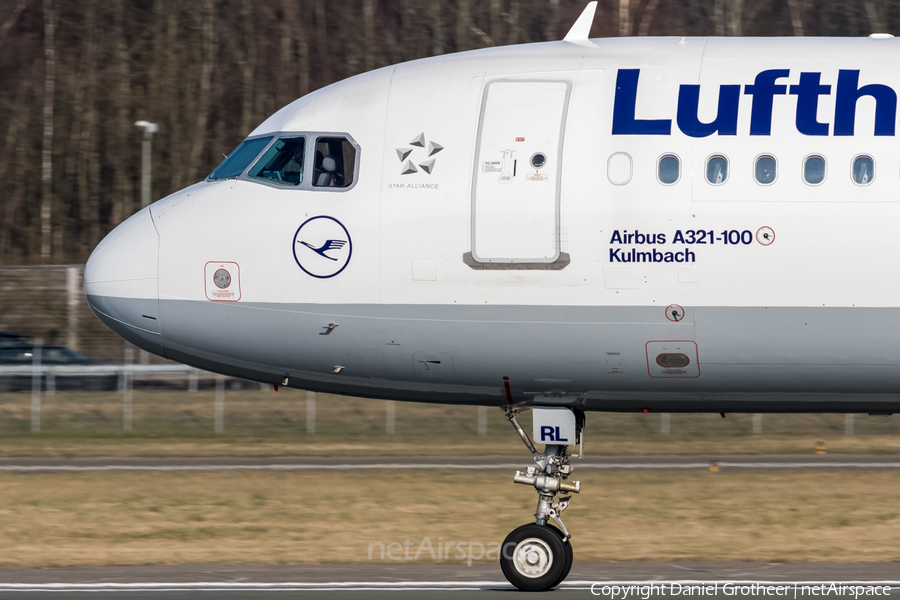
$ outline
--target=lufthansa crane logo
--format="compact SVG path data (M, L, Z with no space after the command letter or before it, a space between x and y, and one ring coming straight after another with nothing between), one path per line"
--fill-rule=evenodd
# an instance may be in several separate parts
M427 141L423 131L411 141L409 143L409 147L396 148L397 155L401 164L401 175L407 175L416 173L420 170L429 175L433 173L436 163L435 155L445 148L434 141ZM427 155L422 157L423 152Z
M293 240L293 255L298 266L307 274L317 278L328 278L336 276L345 269L350 260L352 252L352 243L349 233L342 223L330 216L317 216L309 219L302 224L295 233Z

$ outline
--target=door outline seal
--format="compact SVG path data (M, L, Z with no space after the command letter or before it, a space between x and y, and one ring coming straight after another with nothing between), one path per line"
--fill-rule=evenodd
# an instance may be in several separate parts
M561 270L570 263L569 254L560 251L560 226L561 184L563 168L563 157L569 104L573 85L572 81L565 79L505 79L499 78L487 82L484 87L478 124L471 191L471 219L470 228L471 250L463 254L463 263L476 270ZM566 91L561 120L557 159L557 173L555 191L556 259L544 261L530 259L501 259L482 261L475 255L476 217L476 193L478 177L478 163L480 155L483 125L490 86L496 83L565 83Z

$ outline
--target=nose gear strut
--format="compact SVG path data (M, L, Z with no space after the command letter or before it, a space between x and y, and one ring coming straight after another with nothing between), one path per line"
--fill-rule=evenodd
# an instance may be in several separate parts
M518 422L516 415L524 408L504 407L504 414L531 453L535 464L524 472L516 471L513 482L533 486L539 495L534 524L525 525L512 532L505 540L501 554L501 567L509 582L520 589L534 591L549 589L556 586L567 576L572 564L571 535L561 520L561 514L568 506L571 500L570 494L581 492L580 481L567 481L574 469L569 462L569 450L567 445L547 444L543 453L537 451L533 443ZM581 450L579 456L583 456L583 442L584 414L574 409L576 420L576 444L580 444ZM560 530L547 525L551 518Z

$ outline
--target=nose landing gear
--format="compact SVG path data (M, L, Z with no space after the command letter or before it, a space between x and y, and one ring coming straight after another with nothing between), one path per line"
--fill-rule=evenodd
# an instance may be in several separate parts
M570 493L580 493L580 481L567 481L574 468L569 463L568 445L546 444L544 453L539 453L516 419L517 410L513 408L504 408L505 415L532 454L536 466L528 468L525 473L517 471L514 477L515 483L533 486L538 494L538 503L534 523L523 525L509 534L503 543L500 560L502 571L509 582L520 589L530 591L542 591L556 586L563 581L570 571L573 560L573 553L570 541L571 536L561 520L561 514L568 506L571 499ZM582 442L584 417L580 411L574 411L576 417L577 443ZM548 525L549 518L553 520L558 528Z

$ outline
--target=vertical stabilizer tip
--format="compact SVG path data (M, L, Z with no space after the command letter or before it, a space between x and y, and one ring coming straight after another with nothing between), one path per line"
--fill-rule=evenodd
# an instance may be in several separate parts
M589 3L564 38L564 41L576 43L581 42L588 42L591 28L594 18L598 2L595 0Z

